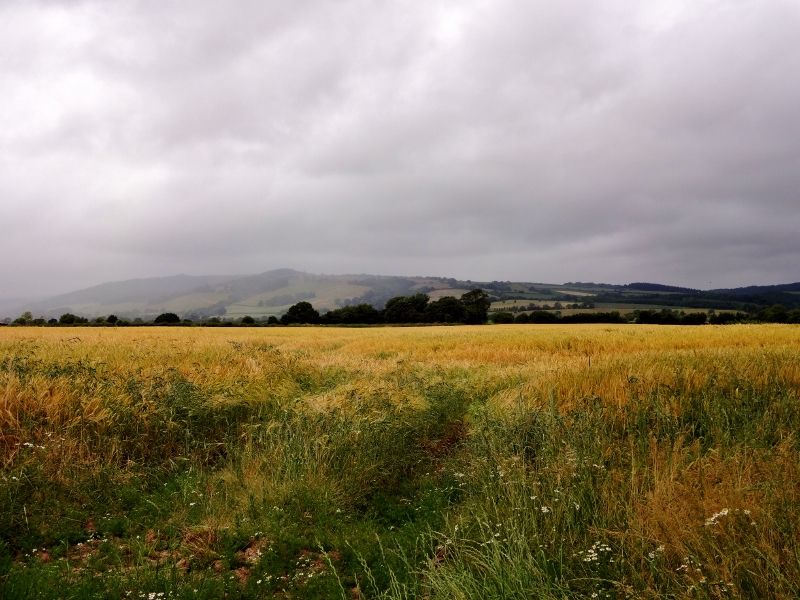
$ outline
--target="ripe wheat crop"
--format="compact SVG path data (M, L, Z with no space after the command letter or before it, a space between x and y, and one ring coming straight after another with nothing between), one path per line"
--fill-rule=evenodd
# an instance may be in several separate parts
M472 327L356 328L5 328L0 331L0 598L258 598L800 598L800 330L797 326L743 325L718 327L516 325Z

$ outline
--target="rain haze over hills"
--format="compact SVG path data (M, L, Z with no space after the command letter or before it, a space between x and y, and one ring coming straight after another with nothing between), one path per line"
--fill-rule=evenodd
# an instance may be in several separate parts
M602 2L426 2L422 3L326 2L186 2L12 1L0 3L0 207L3 226L0 300L43 297L111 281L158 276L260 273L285 266L313 273L443 276L467 280L659 282L705 289L800 280L800 119L800 54L796 50L800 4L789 0Z

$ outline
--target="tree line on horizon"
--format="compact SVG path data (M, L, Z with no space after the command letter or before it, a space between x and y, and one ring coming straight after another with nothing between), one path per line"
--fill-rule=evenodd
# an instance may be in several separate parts
M601 312L588 312L563 315L556 311L536 310L526 313L513 314L505 311L494 313L491 317L491 321L496 324L565 324L592 323L623 324L627 323L669 325L698 325L711 324L716 325L749 322L771 322L763 320L758 320L745 313L715 313L695 312L687 313L670 309L659 310L637 310L623 315L619 311ZM800 314L798 314L795 322L800 322Z
M10 324L17 325L56 326L90 325L101 326L176 325L241 325L250 326L259 324L278 325L310 324L329 325L363 325L432 323L449 324L482 324L487 322L491 302L488 294L480 289L474 289L457 298L450 296L431 301L427 294L420 293L408 296L397 296L388 300L382 310L366 303L342 307L321 314L306 300L292 305L282 317L271 316L265 321L257 321L253 316L244 316L237 323L223 320L219 317L212 317L198 321L183 319L176 313L168 312L160 314L150 322L137 317L131 321L112 315L90 319L67 312L57 319L34 318L28 310Z
M57 319L34 318L29 310L10 323L0 321L0 325L57 326L135 326L158 325L243 326L272 325L392 325L415 324L517 324L624 323L682 325L724 324L754 322L781 323L800 323L800 309L789 309L781 305L773 305L752 313L738 312L689 312L665 308L658 310L637 310L624 315L618 311L577 313L562 315L559 311L537 310L515 313L510 310L488 312L491 305L490 295L478 287L458 298L448 296L433 300L425 293L394 297L388 300L382 310L367 303L345 306L320 314L309 301L300 301L290 307L281 317L273 316L259 320L249 315L236 320L225 320L216 316L201 320L183 319L174 312L163 313L148 321L141 318L129 320L112 315L91 319L70 313L64 313Z

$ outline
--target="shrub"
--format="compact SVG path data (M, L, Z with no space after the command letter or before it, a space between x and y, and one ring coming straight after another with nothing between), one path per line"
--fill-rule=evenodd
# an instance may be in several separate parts
M180 323L180 318L176 313L166 312L168 313L163 313L157 316L154 321L155 324L173 324Z

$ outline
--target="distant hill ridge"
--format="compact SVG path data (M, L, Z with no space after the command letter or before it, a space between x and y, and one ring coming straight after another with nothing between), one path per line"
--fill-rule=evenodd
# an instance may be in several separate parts
M701 290L690 288L666 285L656 283L636 282L625 285L624 287L631 289L644 291L657 292L691 293L689 294L699 293Z
M353 304L368 303L380 309L390 297L425 292L434 299L449 295L457 297L474 287L481 287L498 300L580 302L747 310L780 303L790 308L800 306L800 282L787 284L701 291L690 288L646 282L636 282L623 285L577 282L558 284L501 281L477 282L441 277L409 276L388 276L364 274L329 275L308 273L287 268L282 268L251 275L179 275L109 282L17 306L4 304L0 317L16 317L23 311L31 311L35 316L56 317L67 312L89 317L113 314L128 318L149 318L164 312L174 312L186 318L217 316L237 318L247 315L255 317L280 316L292 305L303 300L309 301L321 312Z

